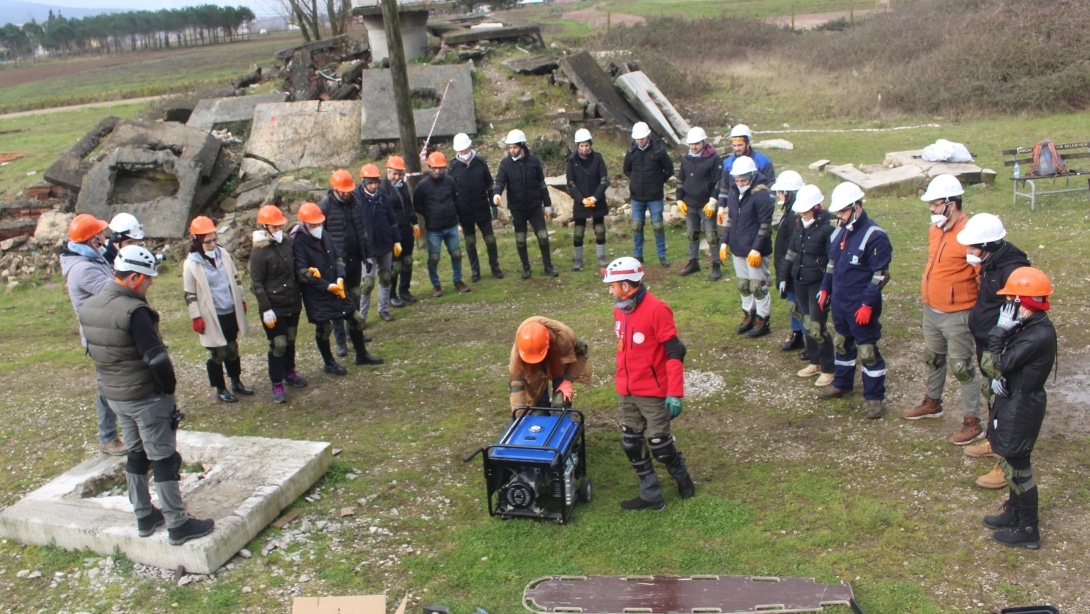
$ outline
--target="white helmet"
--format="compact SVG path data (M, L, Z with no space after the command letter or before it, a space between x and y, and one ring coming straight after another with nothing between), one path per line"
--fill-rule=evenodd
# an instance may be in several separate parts
M135 272L144 274L153 277L157 276L156 266L158 261L152 253L143 247L136 245L129 245L120 249L114 261L114 268L115 272Z
M642 278L644 274L643 265L635 257L625 256L613 260L602 272L604 276L603 283L609 283L623 281L639 282Z
M925 193L920 197L922 201L927 202L939 199L948 199L954 197L964 195L964 190L960 182L955 176L948 174L941 174L932 179Z
M509 145L516 144L521 144L527 142L526 136L524 132L518 129L514 129L509 132L504 143Z
M740 137L744 137L748 140L752 140L752 132L748 126L744 124L738 124L733 126L731 131L729 135L730 138Z
M632 126L631 137L633 139L640 139L647 138L652 133L647 123L643 122L637 122Z
M816 185L808 184L801 187L797 192L794 203L792 205L792 211L798 213L807 212L823 202L824 197L820 189Z
M109 223L109 227L113 233L113 241L119 241L125 238L139 240L145 239L142 225L133 214L123 212L116 215Z
M699 127L694 127L689 130L686 140L686 144L693 144L702 143L708 138L703 128Z
M577 130L574 136L574 142L577 144L584 142L592 141L592 137L590 131L584 128Z
M831 202L828 210L832 213L835 213L846 208L863 199L865 195L861 189L856 184L849 182L843 182L835 187L831 195Z
M732 177L738 177L750 173L756 173L757 169L756 165L752 158L745 156L737 156L732 165L730 173Z
M1007 234L1000 218L993 214L987 213L980 213L971 217L964 228L957 235L957 241L963 245L981 245L1001 240Z
M470 148L472 146L472 142L469 136L465 133L459 133L454 136L453 143L453 148L456 152L460 152Z
M769 189L773 191L782 192L786 192L797 191L805 185L801 175L795 171L791 170L786 170L779 175Z

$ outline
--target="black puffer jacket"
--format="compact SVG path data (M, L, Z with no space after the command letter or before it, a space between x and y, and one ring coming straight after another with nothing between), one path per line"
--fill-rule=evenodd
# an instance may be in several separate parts
M733 256L746 257L751 250L756 250L763 256L768 256L771 252L772 244L769 236L771 232L771 222L775 207L772 194L768 189L761 187L749 189L740 200L738 187L734 187L729 190L727 200L727 218L720 242L728 245Z
M783 208L783 214L776 229L773 245L773 261L778 281L787 281L786 289L793 292L793 283L790 278L789 271L785 270L784 259L788 252L790 243L798 227L798 216L792 209L796 192L787 192ZM788 274L784 277L781 276L781 270Z
M371 257L370 243L361 206L354 198L344 201L340 200L330 189L326 196L317 204L326 218L324 225L324 232L330 235L337 253L344 262L362 262ZM354 237L354 241L349 246L349 237Z
M804 229L799 220L789 246L789 252L794 252L788 277L783 276L788 272L782 267L777 267L777 282L786 280L790 283L815 284L821 282L824 276L828 262L829 239L836 227L829 221L832 219L829 213L823 211L815 216L814 223Z
M1009 242L1004 243L980 265L980 285L977 301L970 311L968 323L972 333L982 346L987 344L988 335L998 318L1000 309L1007 299L997 293L1006 283L1008 276L1017 268L1031 266L1029 259L1024 252Z
M720 194L719 185L721 176L722 160L712 145L707 142L700 156L684 155L679 165L679 179L676 195L678 201L683 201L691 208L703 208L710 199L718 199Z
M354 191L354 197L361 205L370 240L370 245L373 255L380 256L392 252L394 242L400 241L400 235L397 230L397 220L392 205L385 195L379 189L372 195L368 195L361 185Z
M567 161L566 170L566 176L569 192L573 199L573 217L577 219L585 219L604 216L608 214L608 206L606 200L605 193L609 183L609 177L603 157L597 152L593 152L586 158L581 158L577 152L570 155ZM583 204L583 200L588 197L593 197L597 200L593 207L587 207Z
M493 189L495 195L502 194L506 188L507 194L507 206L509 210L532 214L541 206L551 207L551 200L545 181L544 173L540 160L523 147L523 154L517 162L508 155L501 160Z
M257 231L254 236L253 249L250 256L249 264L251 279L251 288L258 301L259 311L262 313L271 309L279 316L299 313L301 309L300 291L294 259L292 239L285 235L280 243L273 242L264 231Z
M324 231L321 240L314 238L300 223L292 230L291 234L296 273L301 285L302 299L306 309L308 321L312 323L324 322L345 317L356 309L348 298L342 299L328 291L328 286L345 277L345 265L338 255L329 234ZM320 277L315 276L307 271L312 267L319 271Z
M474 153L468 164L457 157L450 163L448 174L454 179L457 185L457 209L460 222L464 224L473 223L488 222L492 219L491 211L494 180L485 160Z
M640 149L634 141L626 152L623 163L623 171L630 181L629 189L631 199L639 201L659 201L664 199L664 184L674 173L674 164L665 147L651 136L647 147Z
M418 223L416 213L413 207L411 195L407 184L403 180L398 187L391 183L388 179L384 179L380 185L380 192L386 195L392 205L397 221L398 227L410 227Z
M1044 386L1053 368L1057 351L1057 339L1055 330L1046 312L1035 312L1028 318L1020 329L1006 337L997 326L990 335L988 352L992 354L991 363L1006 379L1008 397L996 396L994 421L989 425L988 438L995 453L1006 458L1015 458L1027 455L1032 451L1044 418L1047 402ZM986 354L985 365L989 361Z
M446 229L458 224L458 215L456 206L458 189L455 180L448 175L444 175L438 182L429 175L420 181L414 190L413 201L416 211L422 215L429 231L438 231Z

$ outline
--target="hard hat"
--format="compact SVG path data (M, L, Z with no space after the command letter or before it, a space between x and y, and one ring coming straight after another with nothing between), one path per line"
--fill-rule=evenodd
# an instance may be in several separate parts
M1007 234L999 217L993 214L981 213L970 218L966 225L957 235L957 241L963 245L980 245L1000 240Z
M91 239L102 232L108 226L107 222L100 220L89 214L79 214L70 222L69 229L69 237L71 241L78 243L83 243Z
M932 179L925 193L920 197L922 201L927 202L939 199L948 199L954 197L964 195L964 190L960 182L955 176L948 174L941 174Z
M141 240L145 238L142 225L139 222L136 217L129 213L123 212L118 214L110 221L109 226L113 233L115 242L126 238L137 240Z
M472 146L472 142L469 136L465 133L459 133L454 136L453 143L453 149L458 152L468 149Z
M323 223L326 219L319 206L312 202L306 202L298 210L297 216L300 221L309 224L318 224Z
M1011 272L1003 288L997 291L997 295L1036 297L1047 297L1053 293L1053 288L1047 275L1037 268L1031 267L1020 267Z
M506 138L505 143L509 145L514 144L519 144L524 143L527 141L525 133L522 130L514 129L509 132Z
M603 283L609 283L623 281L639 282L642 278L644 274L643 265L635 257L625 256L613 260L602 272L604 276Z
M196 216L191 222L189 229L191 235L204 235L216 232L216 225L211 219L205 216Z
M404 160L401 156L393 155L388 158L386 164L386 168L389 169L404 171L406 170L406 165Z
M119 273L124 272L135 272L144 274L153 277L157 276L157 261L154 255L149 251L143 247L136 245L128 245L120 249L114 261L114 270Z
M534 321L523 322L517 332L517 345L519 354L524 362L532 364L540 363L546 356L550 343L550 334L548 329L541 323Z
M652 133L647 123L643 122L637 122L632 126L631 137L633 139L640 139L647 138Z
M823 202L824 197L820 189L816 185L808 184L803 186L797 191L794 203L792 205L792 212L801 213L812 209Z
M743 137L748 140L752 140L752 132L748 126L744 124L737 124L733 126L729 135L730 138Z
M379 170L375 164L365 164L360 168L359 177L362 179L382 179Z
M732 165L730 173L733 177L738 177L750 173L757 173L757 168L755 162L748 156L737 156Z
M797 191L802 188L805 184L800 174L792 170L786 170L779 175L769 189L773 191L784 192Z
M835 187L831 195L831 200L829 210L831 213L835 213L846 208L863 199L865 195L861 189L856 184L849 182L843 182Z
M428 155L427 160L427 166L434 168L442 168L448 165L447 159L443 153L438 151L435 151Z
M707 138L706 134L703 128L699 127L694 127L689 130L686 139L686 144L695 144L704 142Z
M332 188L341 192L350 192L354 191L356 184L349 171L342 169L338 169L332 174L330 182Z
M574 142L577 144L584 142L592 141L592 137L590 131L584 128L577 130L574 136Z
M257 223L261 225L272 225L274 226L287 224L287 220L278 206L272 204L268 204L261 207L257 215Z

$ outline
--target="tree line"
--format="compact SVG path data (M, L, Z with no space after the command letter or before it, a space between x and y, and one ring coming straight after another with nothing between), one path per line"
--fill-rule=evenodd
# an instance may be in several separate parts
M20 26L9 23L0 28L0 55L9 60L31 59L40 53L64 57L77 55L118 53L143 49L166 49L174 46L183 47L231 42L239 38L242 26L257 19L249 7L222 7L214 5L202 5L194 7L102 14L81 18L68 19L50 10L47 20L41 24L33 20Z

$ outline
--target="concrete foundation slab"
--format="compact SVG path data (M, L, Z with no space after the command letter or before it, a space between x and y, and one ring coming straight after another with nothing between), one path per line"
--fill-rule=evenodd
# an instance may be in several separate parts
M255 107L253 123L241 166L240 176L247 179L267 174L275 174L304 167L333 168L353 164L360 156L360 124L359 101L300 101L294 102L261 104Z
M643 71L635 71L618 76L614 82L627 99L645 119L655 132L675 145L681 145L691 126L677 111L669 100Z
M408 67L408 79L410 89L415 100L431 100L435 103L430 107L413 110L417 135L422 139L428 135L434 121L435 127L431 137L450 137L462 131L473 136L477 131L470 65L434 66L413 65ZM361 89L363 94L360 138L364 141L396 140L400 138L390 69L372 69L363 71ZM438 106L443 99L441 111Z
M113 131L121 120L117 117L109 116L102 119L44 172L44 177L48 182L65 187L73 191L80 190L83 178L93 165L88 158Z
M399 4L398 17L401 28L402 45L405 59L409 60L427 55L427 23L431 6L415 6L411 4ZM389 43L387 39L382 11L381 7L361 7L353 10L355 15L360 15L366 30L373 60L379 62L389 58Z
M199 101L193 110L186 125L198 129L208 131L212 129L215 124L252 120L255 107L259 104L285 102L288 97L287 93L278 92L269 94L233 97L203 99Z
M626 129L630 129L633 124L643 120L635 109L622 96L613 82L609 74L605 72L589 52L583 51L560 60L560 68L601 117Z
M867 173L850 164L837 166L831 166L826 169L830 174L844 181L849 181L855 183L867 194L873 196L885 195L906 196L915 195L918 191L926 188L927 178L923 170L919 166L909 165Z
M982 183L989 184L994 183L994 175L984 172L980 166L970 163L944 162L936 162L924 160L921 157L923 150L909 150L887 153L883 165L890 168L912 165L921 169L929 179L941 174L951 174L958 178L964 186Z
M52 543L65 549L86 549L109 556L116 546L131 561L167 569L184 566L188 573L210 574L220 567L326 473L333 459L330 443L254 437L233 437L207 432L178 431L178 450L187 466L199 465L203 470L198 477L183 471L182 490L188 511L195 517L215 519L214 533L180 546L169 545L164 527L147 538L137 536L136 523L126 494L110 494L117 487L125 488L125 458L98 454L31 493L0 513L0 535L26 544L45 545Z

